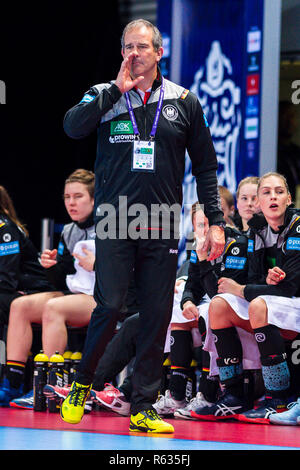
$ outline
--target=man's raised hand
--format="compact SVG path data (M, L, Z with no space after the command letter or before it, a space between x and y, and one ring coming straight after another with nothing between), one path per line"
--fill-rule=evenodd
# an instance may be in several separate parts
M131 67L132 61L136 55L136 53L135 52L131 52L127 57L125 57L121 65L115 84L120 90L122 94L129 91L130 90L136 86L144 79L144 76L140 76L135 79L132 78L131 73Z

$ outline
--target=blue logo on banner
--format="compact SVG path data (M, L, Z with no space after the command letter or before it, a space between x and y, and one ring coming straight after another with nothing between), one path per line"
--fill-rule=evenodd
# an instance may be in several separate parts
M252 240L248 240L248 247L247 251L249 252L253 252L254 250L254 241Z
M259 112L259 99L258 95L247 96L246 107L246 116L258 116Z
M288 250L300 250L300 238L291 237L287 239L286 248Z
M0 256L4 256L9 255L16 254L20 252L19 243L18 241L13 241L15 242L9 242L0 244Z
M248 71L251 72L258 71L259 69L259 54L257 53L253 53L255 54L249 54L248 57Z
M225 267L225 268L230 269L237 269L241 270L245 268L244 267L246 263L246 258L231 256L230 256L226 258Z

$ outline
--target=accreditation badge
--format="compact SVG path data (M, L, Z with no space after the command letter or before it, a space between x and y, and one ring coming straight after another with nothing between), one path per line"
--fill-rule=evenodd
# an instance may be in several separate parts
M149 141L135 140L133 143L133 151L132 166L131 170L134 171L155 172L155 141Z

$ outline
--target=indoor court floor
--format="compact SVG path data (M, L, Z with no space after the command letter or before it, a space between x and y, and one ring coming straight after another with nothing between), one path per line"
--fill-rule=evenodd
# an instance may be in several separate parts
M142 433L129 433L129 418L121 416L106 410L94 410L90 413L85 415L80 423L76 425L68 424L61 420L59 414L53 413L11 408L0 408L0 450L6 451L19 450L59 450L68 451L72 450L87 451L109 450L114 451L166 451L229 450L237 451L242 450L250 451L255 450L300 450L300 426L282 426L240 423L236 421L215 423L211 422L171 419L165 420L173 424L175 430L174 434L161 434L149 435Z

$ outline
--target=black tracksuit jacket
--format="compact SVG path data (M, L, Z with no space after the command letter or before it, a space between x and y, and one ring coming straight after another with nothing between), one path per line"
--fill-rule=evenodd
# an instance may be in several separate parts
M165 92L155 138L155 172L132 171L132 164L134 133L125 97L113 82L93 86L84 96L82 100L65 114L64 131L72 138L84 138L97 130L97 153L95 165L95 197L96 225L101 214L100 207L104 204L111 204L116 209L117 221L123 215L119 209L119 196L126 196L128 209L135 204L146 206L148 217L148 228L163 229L163 225L152 225L152 217L157 215L155 211L163 205L170 211L170 236L159 240L125 237L127 240L102 240L96 237L96 279L95 296L97 304L90 322L82 360L77 376L79 383L91 383L99 359L115 327L117 316L133 266L138 266L139 296L144 301L139 313L143 319L143 327L139 333L133 381L132 413L147 408L155 401L161 378L161 368L165 336L171 315L177 260L177 238L171 235L178 233L179 221L172 218L170 207L182 205L182 182L184 175L187 150L192 163L192 172L196 179L199 203L204 204L204 211L211 225L223 222L223 214L221 210L217 185L217 160L206 119L196 95L165 79ZM149 140L160 94L161 77L158 73L158 78L154 81L149 99L144 106L138 91L131 89L129 93L141 140ZM151 289L155 294L150 296ZM164 222L159 218L159 224Z
M289 208L286 210L284 223L276 233L271 229L263 215L257 214L249 221L250 233L248 245L249 274L248 281L244 290L244 296L246 300L250 301L260 295L272 295L288 297L300 297L300 210ZM267 285L266 280L268 269L274 266L278 266L286 273L286 277L277 285Z
M205 213L211 224L223 221L223 215L220 209L216 175L217 161L207 122L198 99L193 93L165 79L165 93L155 140L156 168L154 173L131 171L132 149L134 136L125 97L113 82L93 86L84 96L81 102L76 105L67 112L64 119L64 129L67 135L75 139L84 138L96 130L98 135L97 152L95 167L96 182L95 199L95 208L104 203L111 203L118 210L118 197L126 194L128 206L137 203L145 205L149 211L151 204L165 204L169 207L177 203L182 204L182 183L185 167L185 155L187 150L191 159L193 175L196 177L199 202L204 204ZM144 105L138 92L133 88L129 93L140 134L141 140L148 140L156 112L161 83L161 77L154 81L151 94L146 105Z
M0 214L0 294L12 294L19 291L29 293L47 291L51 291L55 288L47 280L44 268L40 265L38 251L30 240L21 229L4 214Z
M238 231L237 229L226 226L225 231L225 248L222 256L216 260L210 262L204 261L200 262L195 251L191 253L188 275L181 301L181 306L182 310L185 302L189 301L193 302L197 307L206 293L211 298L218 293L218 279L222 277L227 277L232 279L241 284L246 284L248 275L248 261L247 257L248 239L247 235Z

